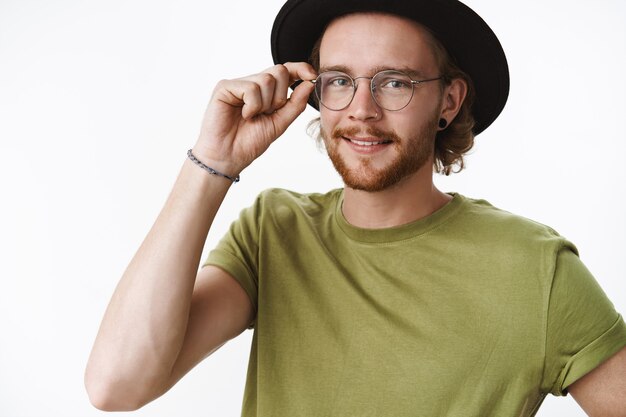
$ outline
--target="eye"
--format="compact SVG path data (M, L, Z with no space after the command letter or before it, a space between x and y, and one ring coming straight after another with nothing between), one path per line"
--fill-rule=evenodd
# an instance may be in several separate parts
M329 77L329 78L326 83L327 86L333 88L342 88L349 87L353 84L352 83L351 79L349 77L340 75L336 75L336 76Z
M388 77L384 77L378 84L379 87L385 89L391 89L395 90L402 89L411 89L411 82L408 80L400 78Z

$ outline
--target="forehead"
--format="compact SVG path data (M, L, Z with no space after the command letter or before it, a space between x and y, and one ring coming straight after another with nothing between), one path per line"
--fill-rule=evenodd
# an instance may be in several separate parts
M436 72L437 68L433 37L427 29L412 20L393 15L378 13L356 13L337 18L330 23L323 35L320 46L320 67L341 66L352 68L357 72L375 68L410 68L420 73Z

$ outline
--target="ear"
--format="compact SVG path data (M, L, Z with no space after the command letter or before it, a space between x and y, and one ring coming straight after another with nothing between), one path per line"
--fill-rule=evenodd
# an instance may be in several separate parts
M446 86L443 93L442 103L440 111L440 119L445 119L447 123L446 125L449 126L459 112L467 94L468 87L466 81L460 78L456 78L451 81L450 85ZM441 127L439 130L443 130Z

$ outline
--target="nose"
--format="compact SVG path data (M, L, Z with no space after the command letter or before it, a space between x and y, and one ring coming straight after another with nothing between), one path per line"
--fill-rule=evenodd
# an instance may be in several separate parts
M356 89L353 99L348 107L349 117L356 120L370 120L379 118L382 113L382 111L374 100L371 91L371 78L367 77L359 77L355 79Z

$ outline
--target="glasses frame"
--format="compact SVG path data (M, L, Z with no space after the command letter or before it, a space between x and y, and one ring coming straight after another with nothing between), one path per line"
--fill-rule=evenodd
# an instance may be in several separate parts
M319 103L330 111L341 111L349 107L353 100L358 87L356 81L359 79L370 79L370 94L375 103L382 109L389 111L399 111L407 107L410 103L414 95L415 87L416 85L427 82L440 80L444 77L441 76L434 78L419 80L412 79L410 75L404 72L397 70L389 69L387 70L380 71L370 77L364 76L352 77L344 72L331 70L320 73L317 78L313 80L308 80L315 85L317 85L319 78L324 74L332 72L334 73L343 74L349 78L352 82L352 95L349 101L344 107L337 109L330 108L322 102L320 95L321 95L315 87L315 94ZM386 73L394 73L404 75L411 81L411 96L405 105L398 109L388 109L382 106L375 97L373 80L378 76Z

